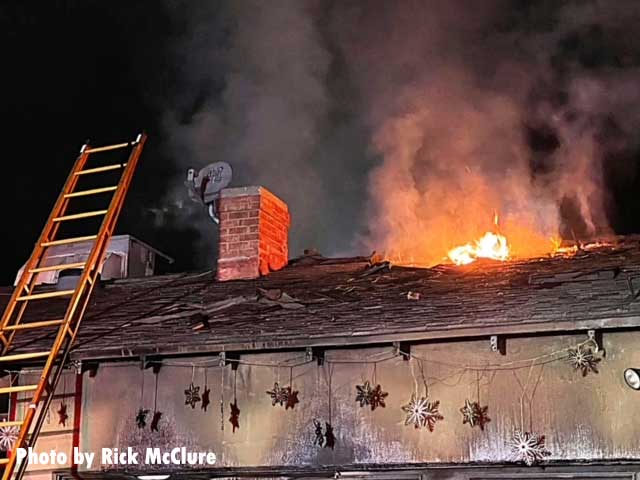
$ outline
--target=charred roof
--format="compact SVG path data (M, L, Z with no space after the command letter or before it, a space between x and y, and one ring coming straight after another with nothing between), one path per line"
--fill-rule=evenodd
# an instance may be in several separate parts
M397 267L384 262L375 264L365 257L330 259L311 254L292 261L286 268L255 280L217 282L213 272L179 274L105 282L95 290L71 354L78 359L103 359L150 355L167 355L239 350L243 351L330 346L358 345L443 338L479 337L497 334L524 334L640 326L640 240L628 237L611 245L577 253L573 256L505 262L483 261L462 267L446 265L429 268ZM35 304L27 321L61 318L66 301ZM52 335L35 333L19 336L16 351L40 350L50 344ZM11 290L6 288L1 297L6 303Z

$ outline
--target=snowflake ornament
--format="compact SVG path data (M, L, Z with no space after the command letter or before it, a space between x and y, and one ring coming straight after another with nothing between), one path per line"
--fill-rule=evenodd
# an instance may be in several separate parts
M488 406L483 407L477 402L472 402L466 399L465 404L460 410L463 417L463 424L469 424L472 428L478 425L482 431L486 423L490 422L490 418L487 416Z
M200 388L199 386L195 386L192 381L188 389L184 390L185 398L185 405L190 405L193 410L197 403L201 400L199 392Z
M272 402L272 406L278 405L283 406L288 403L289 389L279 386L278 382L275 382L272 390L266 392L271 398Z
M528 466L538 463L551 454L545 447L545 436L541 436L534 433L516 430L508 445L511 453L510 461L522 461Z
M372 389L369 381L365 381L362 385L356 385L356 396L355 401L359 403L360 407L366 406L370 404L371 396L373 390Z
M376 409L379 406L385 409L386 405L385 400L389 393L383 391L381 385L377 384L371 391L369 401L372 411Z
M438 410L440 401L430 402L427 397L417 397L412 395L410 402L401 408L406 414L405 421L405 425L413 424L414 428L418 429L426 426L430 432L433 432L436 422L445 419Z
M16 442L18 438L19 432L18 427L14 426L5 426L0 428L0 451L8 451L13 449Z
M583 378L590 372L597 374L599 373L597 364L601 361L601 358L597 358L591 348L586 348L580 345L575 348L568 348L568 358L567 360L572 367L576 370L581 370Z

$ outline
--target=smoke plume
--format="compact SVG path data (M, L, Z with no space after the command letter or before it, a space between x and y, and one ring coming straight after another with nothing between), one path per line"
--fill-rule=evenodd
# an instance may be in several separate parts
M451 247L474 240L487 231L497 229L508 238L514 255L527 256L548 253L554 237L588 239L612 233L611 220L615 207L608 186L631 179L640 137L640 36L632 34L640 23L640 5L635 0L548 2L489 0L479 3L468 0L338 1L333 2L285 0L270 2L243 0L223 4L223 13L192 11L189 34L181 48L192 53L184 75L195 88L167 118L174 148L185 165L196 166L223 159L232 163L239 183L261 183L287 201L293 213L292 252L315 245L329 255L353 249L376 249L403 263L437 264ZM211 38L218 31L225 31L224 38Z

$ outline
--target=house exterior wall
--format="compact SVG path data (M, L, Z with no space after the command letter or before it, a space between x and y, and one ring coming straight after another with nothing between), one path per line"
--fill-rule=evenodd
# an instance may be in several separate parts
M523 401L524 428L545 436L550 460L607 460L640 459L640 431L632 420L640 408L640 393L627 388L621 375L625 367L640 365L639 332L605 333L603 341L606 353L597 373L584 376L562 360L535 366L515 362L536 357L582 342L587 336L566 336L508 339L506 356L490 351L488 340L412 345L412 354L422 361L432 400L439 400L443 420L437 423L433 432L404 425L401 407L408 402L416 384L422 386L419 363L415 358L408 362L399 357L376 364L376 379L389 394L385 407L372 411L355 403L355 386L373 375L372 363L335 363L379 360L390 356L391 348L383 348L325 352L328 362L320 368L313 362L293 369L294 389L299 391L300 402L293 411L272 405L267 393L276 381L288 386L290 369L259 366L265 364L300 363L301 353L258 354L241 356L243 363L234 374L230 366L223 368L213 366L207 369L207 383L211 391L211 403L206 411L184 405L184 391L192 380L191 364L209 360L216 366L217 357L167 361L159 372L157 390L157 408L173 425L173 437L177 446L186 442L193 448L215 451L219 466L249 467L253 466L421 463L466 464L473 462L503 463L509 459L508 441L514 430L520 428L522 384L533 401ZM98 452L104 447L129 447L132 441L144 446L155 446L153 438L137 429L132 421L140 405L153 411L156 377L150 369L142 371L138 364L102 364L95 378L84 378L80 449ZM464 425L459 410L467 398L474 401L477 394L477 374L480 378L480 402L489 406L490 421L484 431ZM329 375L331 379L332 421L337 439L335 450L313 446L314 430L313 419L329 419ZM235 374L237 402L240 409L240 429L233 433L229 420L229 405L233 400ZM469 365L481 366L510 363L499 370L471 371ZM203 386L206 369L196 368L193 372L194 384ZM141 378L144 376L144 396L141 402Z
M205 413L199 403L194 410L184 404L184 392L193 378L202 391L206 369L189 365L207 361L217 366L217 357L167 360L157 378L157 409L164 413L160 424L169 434L169 444L216 452L219 466L242 467L398 464L467 465L479 463L503 463L509 459L508 440L514 429L520 428L522 384L533 400L524 402L525 427L545 436L550 461L621 461L640 460L640 431L634 421L640 407L640 393L627 388L622 378L623 368L640 366L639 332L604 333L603 339L606 355L598 366L599 373L583 377L562 359L531 367L531 362L517 363L580 343L587 336L563 336L508 339L506 356L490 351L488 340L413 345L411 362L398 357L376 364L376 379L389 394L385 407L372 411L355 403L355 385L373 376L372 361L390 358L391 348L326 351L325 366L309 363L293 369L293 388L299 391L300 402L292 411L272 405L267 393L276 381L288 386L291 369L263 366L304 362L303 352L244 355L236 375L230 366L206 368L207 385L211 390L211 403ZM102 364L94 378L83 375L79 449L99 453L102 448L166 445L148 429L138 430L133 420L140 405L153 411L157 377L151 369L141 370L137 362ZM72 452L76 408L75 374L68 372L59 387L35 449L39 452L53 450ZM434 432L405 426L401 406L407 403L417 384L423 386L418 357L422 361L432 400L439 400L443 420L436 424ZM480 378L480 404L488 405L490 421L484 431L464 425L459 411L465 399L476 400L478 374ZM329 418L329 379L331 375L332 421L337 439L335 450L313 446L314 419L325 421ZM236 392L240 415L240 428L234 433L228 420L236 376ZM31 480L51 478L52 471L65 466L30 466L26 476ZM68 418L66 426L59 425L57 412L63 400L67 405ZM469 370L469 366L483 366L505 364L501 369ZM21 418L26 403L20 394L16 418ZM436 478L460 478L442 470ZM28 375L21 375L20 384L35 380Z

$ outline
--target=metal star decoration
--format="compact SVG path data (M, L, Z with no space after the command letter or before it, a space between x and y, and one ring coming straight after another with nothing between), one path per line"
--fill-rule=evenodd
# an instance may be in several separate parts
M381 385L377 384L376 387L371 390L369 401L372 411L376 409L379 406L385 409L386 405L385 400L389 393L382 391Z
M234 400L234 403L230 404L231 414L229 421L232 425L232 432L235 433L236 429L239 429L239 420L240 410L237 405L237 400Z
M278 382L275 382L272 390L266 392L271 398L272 402L272 406L278 405L282 406L286 404L288 400L288 389L279 386Z
M598 364L601 360L601 358L596 358L591 348L586 348L580 345L575 348L568 348L568 356L567 360L572 367L576 370L581 370L583 378L590 372L597 374L599 373L598 368Z
M466 399L465 404L460 410L463 416L463 424L469 424L472 428L478 425L482 431L486 423L490 422L491 419L487 416L488 406L483 407L477 402L472 402Z
M199 386L195 386L192 381L188 389L184 390L185 398L185 405L190 405L193 410L197 403L201 400L199 392L200 388Z
M530 466L543 460L552 453L545 448L545 436L540 436L534 433L516 430L508 445L511 453L510 461L521 461Z
M152 431L158 432L159 430L159 422L162 416L162 412L158 411L155 411L151 421L150 428Z
M67 410L67 405L61 402L59 410L57 412L59 419L59 425L66 426L66 422L69 416L68 417Z
M5 426L0 428L0 450L5 451L12 450L18 437L19 433L19 429L15 426Z
M436 422L445 419L438 411L440 401L430 402L427 397L417 397L412 395L410 402L401 408L406 414L405 425L413 424L414 428L418 429L426 426L429 431L433 432Z
M146 427L146 418L150 410L146 409L140 408L137 413L135 419L137 427L141 429Z
M359 403L360 407L363 407L370 404L372 389L369 381L365 381L362 385L356 385L356 396L355 401Z
M202 399L201 408L206 412L207 408L210 403L210 389L205 386L204 390L202 394Z
M295 390L294 391L290 385L286 390L287 390L287 399L285 407L286 410L290 408L294 409L295 405L299 403L298 394L299 392Z

